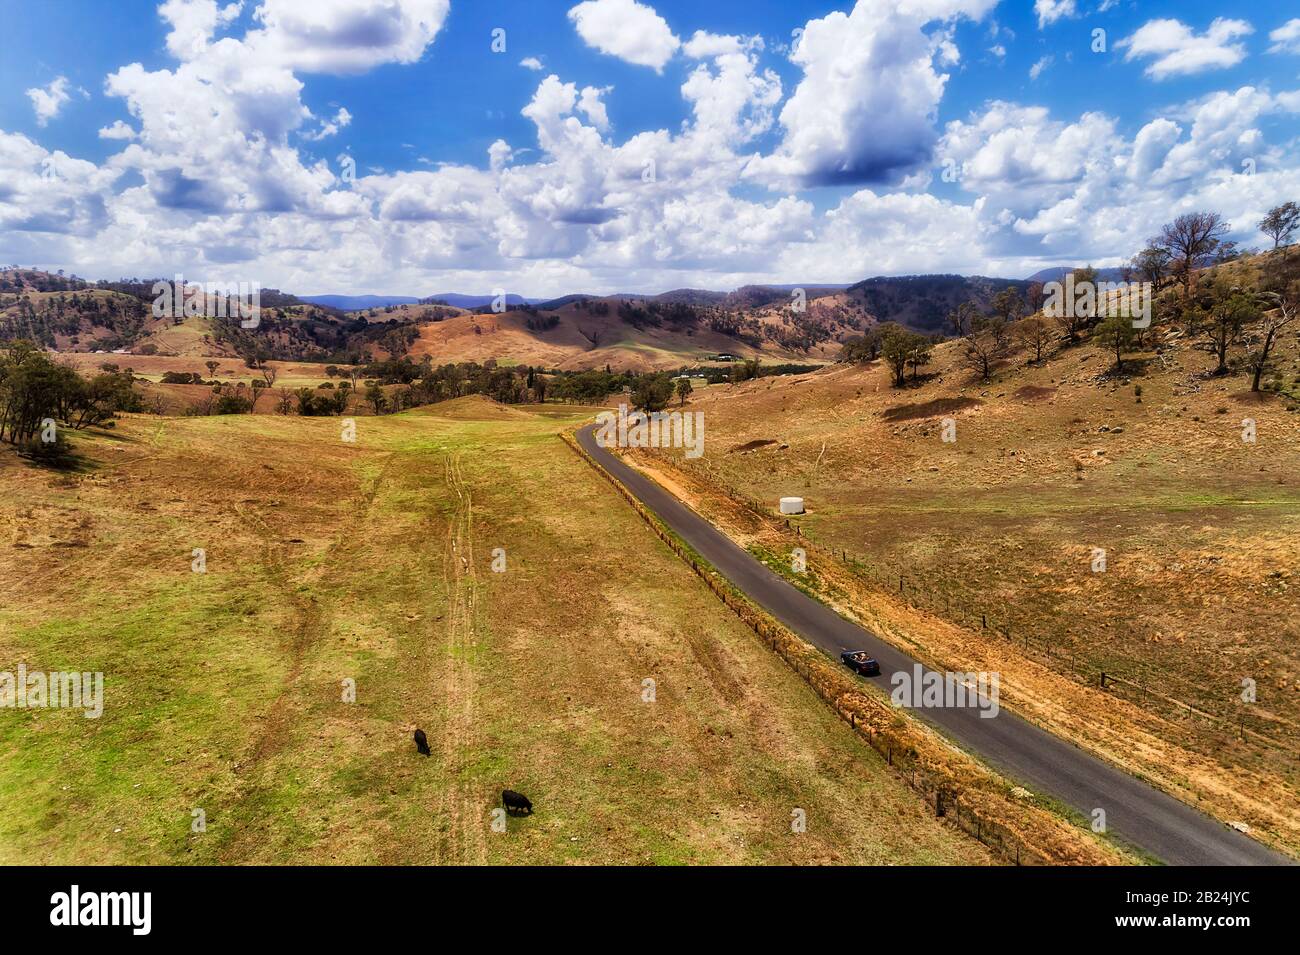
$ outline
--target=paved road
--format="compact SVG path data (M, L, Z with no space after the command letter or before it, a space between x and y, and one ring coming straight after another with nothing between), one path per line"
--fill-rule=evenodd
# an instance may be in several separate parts
M919 714L1013 780L1064 802L1090 818L1095 807L1105 809L1108 831L1174 865L1284 865L1290 860L1004 709L992 718L980 717L977 706L924 708ZM867 650L881 664L882 676L873 678L889 691L891 674L899 670L912 674L917 661L885 641L844 618L783 580L668 492L597 445L591 425L576 435L584 449L736 586L792 630L837 658L842 650Z

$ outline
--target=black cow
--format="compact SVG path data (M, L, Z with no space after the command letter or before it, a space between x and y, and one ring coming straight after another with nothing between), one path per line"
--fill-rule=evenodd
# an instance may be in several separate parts
M416 728L413 735L418 752L422 755L427 756L431 756L431 751L428 744L426 735L422 729Z
M532 814L532 805L528 798L522 794L508 789L502 790L502 801L504 806L508 813L517 814Z

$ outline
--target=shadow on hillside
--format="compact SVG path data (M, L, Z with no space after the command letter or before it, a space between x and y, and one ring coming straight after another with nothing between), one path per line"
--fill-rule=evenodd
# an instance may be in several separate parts
M951 398L940 398L921 403L896 405L886 409L882 413L883 420L891 422L914 420L949 414L980 406L983 402L979 399L967 397L955 397Z

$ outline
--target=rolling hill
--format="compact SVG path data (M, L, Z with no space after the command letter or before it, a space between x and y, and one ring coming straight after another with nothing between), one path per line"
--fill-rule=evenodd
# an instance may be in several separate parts
M317 295L301 297L270 289L261 291L262 324L254 333L233 322L201 316L156 318L151 312L153 279L95 283L58 273L13 269L0 272L0 340L27 338L62 352L129 352L134 354L194 357L258 356L284 361L353 362L367 359L429 356L437 363L495 361L569 370L605 367L632 370L668 369L699 363L720 354L778 362L816 363L836 360L841 342L878 322L894 322L932 335L948 332L948 314L961 302L972 301L985 310L997 293L1010 286L1028 301L1036 285L1029 280L950 275L875 277L850 285L812 284L750 285L727 292L683 287L654 295L576 293L542 301L509 296L505 313L492 311L492 296L446 292L426 297L371 295Z

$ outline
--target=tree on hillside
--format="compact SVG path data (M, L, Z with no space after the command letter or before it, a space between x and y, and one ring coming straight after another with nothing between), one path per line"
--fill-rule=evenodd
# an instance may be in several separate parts
M1007 322L999 316L977 319L964 341L964 356L971 367L980 373L983 380L987 382L990 378L993 364L1006 355L1010 345Z
M213 360L208 360L204 361L209 373L209 377L213 377L219 365L219 361Z
M919 369L931 362L932 354L933 340L927 336L918 334L914 339L907 361L908 367L912 370L913 380L919 379Z
M900 326L895 325L885 331L881 347L881 354L891 369L895 387L902 387L906 381L906 371L911 366L915 377L920 367L930 361L931 342L927 337L910 331Z
M381 414L387 405L387 399L383 390L378 382L373 381L368 384L365 394L365 400L371 405L373 410L376 415Z
M258 400L262 392L265 391L269 393L278 377L278 370L265 363L259 370L262 378L262 383L254 382L254 386L261 385L260 387L254 387L252 395L250 412L255 411Z
M634 409L650 412L660 412L668 405L673 393L672 382L666 374L642 375L633 387L631 398Z
M1073 285L1077 296L1078 290L1091 287L1094 293L1082 300L1067 301L1062 297L1056 300L1060 306L1059 313L1052 315L1061 325L1071 343L1078 341L1080 333L1096 320L1096 301L1095 290L1098 278L1098 271L1089 265L1071 272Z
M1094 338L1098 345L1113 352L1115 356L1115 371L1122 371L1122 353L1131 346L1136 337L1131 318L1114 314L1107 318L1098 326Z
M676 383L676 394L679 400L679 405L684 406L685 402L691 395L693 391L693 386L689 378L679 378Z
M732 366L730 373L730 381L736 383L759 378L761 373L761 359L755 358L745 360Z
M883 335L882 326L878 325L869 329L862 335L848 338L842 343L840 356L840 360L847 363L864 363L873 361L879 356Z
M953 330L953 334L958 337L965 337L969 332L973 323L979 316L979 310L975 303L968 300L960 303L948 314L948 320Z
M1031 283L1026 293L1026 298L1029 314L1035 314L1041 311L1045 297L1043 282L1036 282Z
M53 362L44 352L28 341L6 343L0 355L0 440L21 446L44 458L57 457L66 447L57 436L54 441L42 441L47 420L60 421L75 429L102 423L119 411L141 411L143 405L131 386L133 379L130 371L100 374L88 382L72 368Z
M1169 271L1171 257L1168 250L1154 245L1149 245L1131 259L1132 268L1141 280L1151 284L1153 291L1159 292Z
M1024 312L1025 304L1018 291L1013 286L1009 286L994 297L991 304L992 312L1006 324L1016 321Z
M1261 380L1268 369L1272 351L1280 332L1300 319L1300 283L1294 282L1284 287L1266 292L1264 305L1270 309L1264 315L1256 338L1247 356L1247 364L1252 374L1251 392L1260 391Z
M1017 330L1017 339L1024 347L1033 351L1035 363L1041 362L1044 349L1049 345L1053 337L1051 326L1042 317L1035 315L1020 323Z
M1198 296L1197 307L1192 316L1197 331L1204 340L1203 347L1217 358L1217 365L1213 374L1222 375L1228 373L1227 356L1229 348L1238 342L1244 325L1260 316L1259 303L1255 296L1238 288L1227 289L1206 283L1205 294Z
M1276 251L1280 246L1284 251L1284 259L1287 254L1286 249L1292 236L1300 226L1300 207L1292 200L1271 209L1258 224L1259 229L1273 239L1273 247Z
M1148 244L1168 251L1172 262L1174 273L1182 283L1185 297L1190 295L1194 269L1213 260L1223 244L1230 227L1218 213L1202 211L1184 214L1162 227L1161 232Z

